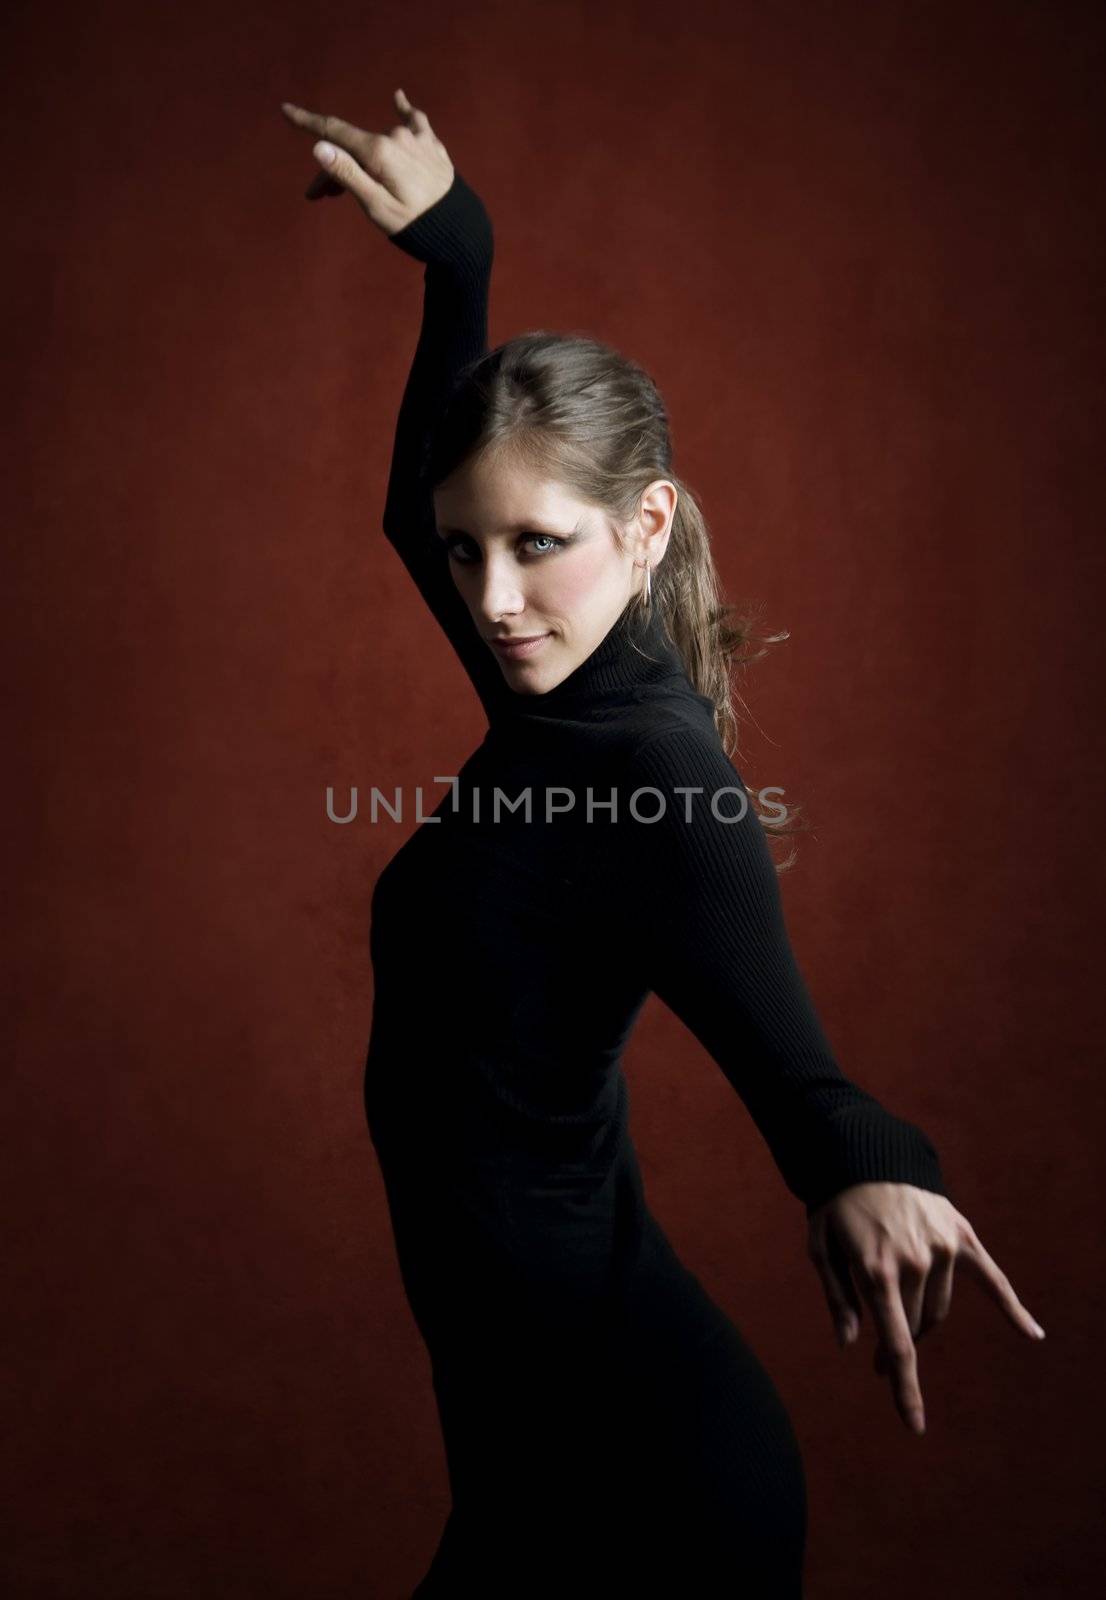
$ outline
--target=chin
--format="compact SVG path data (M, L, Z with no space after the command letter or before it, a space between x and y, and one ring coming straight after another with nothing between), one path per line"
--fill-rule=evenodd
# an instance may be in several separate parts
M526 670L524 663L503 663L504 675L516 691L522 693L542 693L552 686L543 676Z

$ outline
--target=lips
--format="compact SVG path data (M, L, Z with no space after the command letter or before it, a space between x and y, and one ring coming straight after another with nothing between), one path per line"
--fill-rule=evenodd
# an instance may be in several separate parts
M493 648L504 658L513 660L531 655L543 646L550 634L540 635L494 638L489 641Z

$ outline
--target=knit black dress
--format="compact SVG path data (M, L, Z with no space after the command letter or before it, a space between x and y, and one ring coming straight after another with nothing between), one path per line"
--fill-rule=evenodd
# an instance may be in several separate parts
M422 470L427 436L455 373L485 350L493 233L483 203L457 173L448 192L391 240L425 265L422 328L399 415L384 528L469 675L488 717L488 733L452 782L424 795L424 821L382 870L372 897L373 1020L363 1087L369 1127L384 1179L404 1289L430 1357L453 1506L419 1597L631 1594L801 1596L807 1497L797 1440L773 1382L733 1323L681 1262L648 1207L629 1131L622 1053L648 993L655 992L700 1039L750 1111L789 1189L811 1210L853 1183L887 1179L946 1193L930 1140L841 1074L792 955L768 845L714 727L710 701L695 692L655 613L642 623L628 610L585 661L547 694L515 693L458 594Z

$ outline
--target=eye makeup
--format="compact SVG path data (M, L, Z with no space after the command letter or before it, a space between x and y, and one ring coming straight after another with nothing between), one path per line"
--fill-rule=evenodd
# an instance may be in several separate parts
M520 534L519 543L523 545L544 542L546 547L532 553L535 559L548 558L573 543L578 537L575 533L568 535L556 534L548 530L532 529ZM476 546L477 541L459 530L448 529L438 535L440 542L444 544L451 557L461 564L475 564L475 558L462 553L464 545Z

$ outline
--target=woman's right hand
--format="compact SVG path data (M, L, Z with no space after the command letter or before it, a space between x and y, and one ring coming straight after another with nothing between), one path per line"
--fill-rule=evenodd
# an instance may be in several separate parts
M281 108L288 120L313 135L316 160L324 142L337 152L332 166L320 162L321 169L305 193L310 200L350 192L369 218L389 237L408 225L444 195L452 185L455 169L444 146L435 134L425 113L412 106L401 88L395 91L394 100L403 122L384 133L369 132L339 118L313 112L284 101Z

